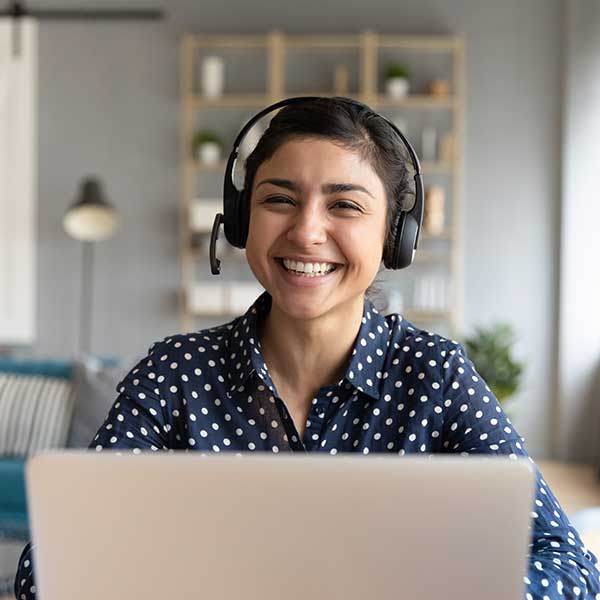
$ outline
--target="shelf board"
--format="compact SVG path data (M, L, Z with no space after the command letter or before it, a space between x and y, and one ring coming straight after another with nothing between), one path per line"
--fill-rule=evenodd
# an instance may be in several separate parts
M448 108L454 108L455 102L455 97L451 95L447 96L441 96L437 97L432 95L422 94L414 94L400 99L396 99L390 98L384 95L379 95L373 103L373 108L381 107L386 108L421 108L425 109Z
M451 51L461 46L462 40L455 36L388 35L382 34L375 34L375 46L380 49L389 48L399 48L423 51ZM290 48L349 48L361 51L361 35L352 34L330 35L309 35L281 34L283 48ZM210 34L190 35L190 44L192 48L269 48L269 36L248 34L236 35Z
M225 94L217 98L206 98L196 94L188 96L190 106L194 108L227 107L241 107L252 106L265 107L271 104L271 97L267 94L254 93L256 94ZM377 95L372 107L395 108L423 108L427 109L446 108L453 108L455 103L455 97L451 95L447 96L436 96L425 94L415 94L399 99L395 99L382 95ZM292 94L284 94L281 99L298 96L321 96L328 97L338 95L335 91L299 91ZM348 97L354 97L351 93Z
M223 160L213 164L205 164L199 161L195 160L189 160L188 163L189 168L195 171L220 171L224 172L226 168L227 161Z
M454 172L454 167L453 163L446 161L425 161L420 163L422 174L426 175L439 174L448 174ZM222 160L214 164L204 164L196 160L188 160L188 167L194 171L225 171L227 164L227 160Z
M450 311L441 311L417 309L409 309L402 311L401 315L408 320L415 323L422 322L436 322L449 320L452 317ZM190 313L197 318L221 317L225 318L239 316L244 313L236 313L231 311L215 312L193 311L195 310L190 309Z
M390 35L382 35L378 35L376 44L379 49L389 48L400 49L406 49L430 52L444 51L451 52L460 46L461 42L460 38L447 36L429 36L407 35L398 36Z
M415 254L414 262L417 264L426 263L441 263L446 262L450 260L450 253L442 252L425 251L425 250L418 249Z
M191 36L191 49L204 48L240 48L244 49L257 48L267 48L269 44L268 36L262 35L254 35L250 34L241 36L228 36L220 34L204 34L201 36Z
M360 52L361 48L360 44L362 39L357 35L345 35L328 35L324 36L314 35L287 35L283 36L282 45L284 49L299 49L304 50L333 48L338 49L348 49Z
M188 96L190 105L194 108L229 107L241 107L252 106L265 107L270 104L270 97L266 94L255 93L257 94L226 94L216 98L206 98L199 95L194 95Z
M430 235L424 231L420 234L419 241L420 242L433 241L437 240L448 241L452 240L452 233L446 230L442 233L438 235Z
M419 322L432 322L449 320L451 317L451 312L447 310L437 310L415 309L404 309L401 314L410 321Z
M415 264L444 263L450 260L450 253L434 252L421 250L417 250L414 260ZM227 254L219 255L218 258L224 261L246 262L246 257L245 253L243 250L238 253ZM198 250L192 249L191 252L196 260L203 261L209 259L209 255L202 250Z
M443 174L449 174L454 172L455 168L454 164L449 161L422 161L420 164L422 174L426 175Z

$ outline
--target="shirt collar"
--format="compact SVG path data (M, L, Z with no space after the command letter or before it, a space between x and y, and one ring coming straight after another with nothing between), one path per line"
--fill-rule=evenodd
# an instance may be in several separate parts
M384 367L391 331L385 317L380 314L369 299L365 297L361 325L352 351L351 358L344 374L338 385L347 384L375 399L379 399L382 381L386 376ZM243 316L238 318L231 331L230 344L230 362L233 368L228 369L229 393L239 391L252 374L256 372L273 394L275 389L262 353L259 340L259 329L261 321L270 311L272 298L266 290L256 300Z

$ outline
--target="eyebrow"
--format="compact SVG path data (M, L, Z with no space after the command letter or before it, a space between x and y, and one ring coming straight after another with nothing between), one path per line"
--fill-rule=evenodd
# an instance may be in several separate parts
M321 188L323 193L330 194L349 191L357 191L365 193L374 198L374 196L364 187L358 184L344 183L325 183ZM256 189L262 185L268 183L291 190L297 193L300 191L299 186L291 180L276 178L270 178L262 181L256 186Z

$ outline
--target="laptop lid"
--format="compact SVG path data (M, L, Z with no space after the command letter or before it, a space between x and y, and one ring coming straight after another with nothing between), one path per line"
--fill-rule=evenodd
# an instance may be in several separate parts
M499 600L522 599L535 479L530 461L494 455L460 457L456 455L324 455L249 453L203 455L181 451L139 454L64 450L43 452L27 461L26 473L36 584L41 600L111 600L189 598L268 600L342 599Z

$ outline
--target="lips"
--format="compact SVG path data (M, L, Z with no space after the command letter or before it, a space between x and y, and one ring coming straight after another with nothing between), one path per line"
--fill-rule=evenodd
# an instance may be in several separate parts
M289 270L284 266L282 258L276 257L275 260L285 280L295 286L306 286L311 287L321 285L336 275L342 265L336 264L335 268L326 274L318 275L299 273Z

